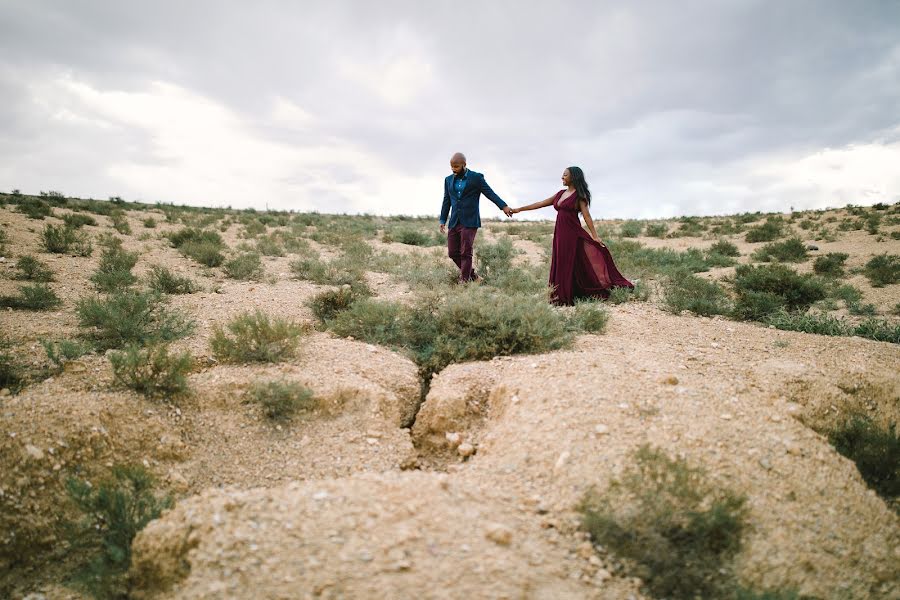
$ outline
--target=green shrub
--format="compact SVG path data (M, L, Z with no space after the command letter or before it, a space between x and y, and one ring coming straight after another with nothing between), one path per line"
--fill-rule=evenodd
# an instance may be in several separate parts
M258 220L252 219L247 221L245 225L245 237L252 238L265 233L267 229L266 225Z
M151 290L165 294L191 294L198 290L196 284L189 278L177 275L167 268L157 265L153 265L148 275L148 284Z
M390 235L393 240L403 244L417 246L427 246L432 245L433 236L432 236L420 231L409 229L402 229Z
M189 353L170 354L168 346L164 344L155 344L144 348L137 346L130 346L121 351L110 353L109 357L112 367L115 384L138 392L150 398L168 398L185 394L188 389L186 375L192 367L192 359Z
M258 281L262 279L265 274L261 260L260 255L254 252L248 252L236 256L225 263L223 269L228 277L239 280L253 280Z
M641 281L634 283L634 288L619 287L615 287L610 290L610 294L607 300L612 304L619 304L632 301L648 301L650 294L650 289Z
M9 237L6 231L0 228L0 256L6 256L8 250L7 245L9 242Z
M78 229L87 225L90 226L97 226L97 221L92 216L81 213L71 213L63 216L62 219L66 226L72 229Z
M863 321L856 325L853 330L852 335L874 340L900 344L900 323L892 323L885 320L871 318Z
M619 233L622 238L632 238L640 236L644 228L643 224L639 221L630 220L632 221L625 221L620 227Z
M116 465L112 471L112 476L94 484L71 477L67 482L68 496L83 515L81 520L69 527L73 556L89 556L74 579L92 595L99 598L119 598L128 596L127 572L130 565L132 544L135 537L149 522L159 517L173 503L169 497L159 498L153 492L154 480L142 466Z
M142 223L145 228L156 228L157 224L156 220L152 217L148 217L144 219L143 219Z
M646 227L645 232L646 236L650 237L661 238L665 238L668 233L669 227L667 223L663 222L657 222L653 223L648 223Z
M753 260L764 262L776 261L785 262L805 262L808 258L808 253L804 243L797 236L783 241L769 243L758 249L752 256Z
M354 292L348 284L335 290L328 290L318 293L310 300L309 305L317 319L324 322L334 318L340 312L346 310L352 305L352 303L365 295Z
M97 236L97 241L100 246L107 249L123 249L123 243L121 238L109 232L104 232Z
M7 389L14 393L18 392L20 388L24 386L26 382L26 378L23 367L14 355L8 351L8 343L4 340L0 338L0 389Z
M769 314L782 308L789 312L805 311L814 303L826 297L826 288L821 280L812 275L801 275L781 264L763 266L739 265L736 269L734 284L737 297L734 311L736 318L747 320L760 320Z
M128 235L132 232L126 216L123 212L115 212L110 215L113 228L119 233L123 235Z
M728 256L717 253L718 252L707 251L704 260L709 267L726 267L736 265L736 260Z
M365 278L364 272L359 264L352 261L339 259L326 262L321 260L317 257L305 257L291 262L290 267L295 276L320 284L341 286L348 285L357 293L367 295L371 293Z
M821 256L817 257L813 264L813 269L815 273L823 276L835 278L845 277L844 264L849 256L847 253L839 253L831 252Z
M745 241L752 243L761 242L771 242L783 236L785 225L783 218L779 216L768 217L766 221L762 224L751 228L745 235Z
M684 252L680 252L667 248L654 249L645 247L638 242L629 240L607 242L620 270L629 277L635 277L643 279L664 276L670 276L681 271L696 272L708 271L716 261L712 260L700 250L696 248L690 248Z
M658 598L681 599L732 597L739 585L734 572L733 558L740 549L747 518L746 499L708 480L702 469L689 466L683 459L671 459L660 450L644 445L634 454L634 465L624 472L620 479L613 480L604 495L591 490L578 506L582 516L582 528L589 533L593 544L601 546L627 561L627 572L642 579L648 594Z
M129 287L138 280L131 271L138 261L138 253L125 251L120 247L106 247L102 253L98 268L91 277L91 280L99 291L106 292L112 292Z
M309 411L315 409L316 401L312 391L308 388L298 383L285 381L256 382L250 389L248 393L250 400L261 405L265 415L272 420L287 420L293 417L298 411Z
M707 224L703 222L697 217L681 217L679 220L680 224L679 228L671 235L674 237L701 237L708 228Z
M883 287L900 281L900 255L894 255L882 254L872 258L865 264L864 273L869 280L873 287Z
M592 333L603 333L607 325L609 317L608 311L596 301L581 301L576 303L574 309L569 319L569 327L575 331L582 331Z
M188 227L173 233L167 234L173 247L180 248L185 244L189 242L208 242L214 244L220 248L225 246L221 236L216 232L208 230L204 230Z
M729 313L731 309L729 298L724 289L714 282L689 274L685 273L669 278L664 286L664 305L667 310L677 314L685 310L701 316L723 315Z
M18 206L18 210L29 218L33 219L42 220L46 217L51 216L52 212L51 206L42 200L32 197L23 197Z
M142 345L175 340L188 335L193 329L193 322L180 312L167 310L159 294L126 289L117 291L103 298L92 296L83 298L77 303L76 311L81 327L90 328L99 349L120 348L133 344Z
M896 423L886 427L880 426L864 415L852 415L828 434L829 440L840 454L855 462L864 481L882 497L899 508L895 503L900 497L900 438L896 431Z
M872 318L867 319L855 325L845 320L821 314L798 312L788 312L782 309L778 309L765 317L763 322L782 330L797 331L822 335L837 336L856 336L874 340L900 344L900 324Z
M61 305L62 301L50 287L45 283L36 283L31 285L24 285L19 288L19 294L16 296L0 296L0 306L21 310L27 310L42 311L53 310Z
M57 370L61 370L67 362L78 359L92 350L91 345L83 341L77 341L63 340L55 342L50 340L42 339L40 341L46 353L48 359Z
M19 258L16 263L16 268L19 272L17 275L17 279L41 282L49 282L53 280L53 275L48 265L31 255L24 255Z
M227 326L230 336L219 326L214 327L210 344L214 355L218 360L235 363L264 362L279 362L293 356L299 343L299 338L305 332L302 327L294 323L278 318L271 319L265 314L257 310L253 313L243 313L232 320Z
M285 253L284 248L280 242L273 237L268 236L258 237L255 246L255 250L260 254L266 256L284 256Z
M47 252L61 254L67 253L77 240L77 235L75 230L64 225L55 226L51 224L47 224L41 234L43 245Z
M497 242L480 244L477 248L475 259L476 272L488 282L508 271L512 266L512 260L517 253L509 236L500 237Z
M736 257L741 256L737 246L728 240L720 239L718 241L711 245L708 251L711 254L717 254L728 257Z
M211 242L205 241L192 241L184 243L180 248L181 252L187 257L192 259L201 264L210 267L215 267L219 266L224 262L225 258L221 251L221 247Z
M717 236L730 235L735 235L744 231L745 227L742 223L737 223L729 219L724 219L716 222L710 229L710 233Z

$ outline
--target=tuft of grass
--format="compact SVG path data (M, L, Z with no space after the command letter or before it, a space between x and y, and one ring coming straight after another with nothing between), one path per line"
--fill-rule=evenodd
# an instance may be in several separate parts
M643 231L644 225L639 221L632 220L623 222L619 229L620 236L624 238L632 238L639 237Z
M476 272L488 283L512 269L512 261L517 253L509 236L503 236L494 243L485 243L478 246L475 258Z
M263 236L256 239L255 249L257 253L266 256L284 256L285 252L285 249L281 242L273 236Z
M66 363L70 361L75 360L92 351L91 345L83 341L60 340L55 342L50 340L42 339L40 341L46 353L48 359L56 370L62 370Z
M733 558L741 548L747 518L746 499L708 480L704 470L690 466L684 459L671 459L661 450L644 445L633 454L634 464L602 494L593 489L584 498L578 508L582 515L582 528L589 533L593 544L604 547L627 561L628 573L641 579L650 595L660 598L682 599L731 597L739 585L734 572Z
M833 336L856 336L883 342L900 343L900 324L892 323L888 321L872 318L867 319L855 325L843 319L838 318L823 314L807 313L801 311L795 312L789 312L783 309L779 309L765 316L764 322L778 329Z
M785 227L784 219L778 215L772 217L768 217L764 223L756 226L749 229L745 235L745 241L752 243L761 242L771 242L783 236Z
M248 391L249 400L261 406L265 415L270 419L278 421L289 420L299 411L312 411L316 405L316 400L312 391L299 383L286 381L267 381L265 382L256 382Z
M8 342L4 339L0 337L0 389L7 389L14 393L18 392L20 388L26 384L27 379L23 367L15 356L8 351Z
M76 311L80 326L88 329L100 350L125 347L133 344L142 345L175 340L187 336L193 329L194 323L180 312L167 309L160 294L127 289L117 291L105 297L87 296L78 301Z
M87 226L96 226L97 222L95 218L90 215L79 213L71 213L63 216L62 219L65 225L66 226L72 229L78 229Z
M29 218L38 220L42 220L52 214L52 207L47 203L37 198L25 196L19 201L18 210Z
M717 254L728 257L736 257L741 256L737 246L733 243L724 239L719 239L718 241L711 245L708 251L711 254Z
M80 256L89 256L92 251L90 242L86 235L64 225L55 226L51 224L47 224L41 234L41 241L44 248L48 253L62 254L66 254L71 251Z
M663 300L666 309L676 314L686 311L702 316L723 315L728 314L732 309L729 298L724 289L715 282L704 279L688 273L683 273L669 278L664 286Z
M177 275L167 268L159 265L153 265L150 269L148 276L148 284L151 290L159 293L176 295L181 294L190 294L197 291L198 287L190 278Z
M304 332L304 328L299 325L283 319L272 318L258 310L253 313L243 313L228 323L226 330L217 326L213 330L213 335L210 341L212 351L216 359L227 362L238 363L263 362L279 362L294 356L300 337Z
M112 227L119 233L123 235L130 235L132 231L130 225L124 212L113 212L110 216L112 223Z
M817 257L813 264L813 269L815 273L824 276L834 278L840 278L845 276L844 264L849 256L847 253L831 252L821 256Z
M21 310L46 311L55 309L61 305L62 301L50 287L45 283L37 283L30 285L24 285L19 288L19 294L15 296L0 296L0 306Z
M75 582L96 598L119 598L128 596L127 572L130 565L132 544L135 537L149 522L159 517L173 503L170 497L159 497L153 492L155 483L152 477L142 466L117 465L113 467L111 476L94 484L71 477L66 484L68 496L82 515L80 521L70 524L70 542L79 555L90 557L79 569L74 578Z
M148 217L144 219L143 219L142 223L145 228L156 228L157 224L157 221L152 217Z
M621 304L627 302L635 301L644 302L649 300L650 294L650 290L643 281L639 281L634 284L634 288L616 287L610 290L610 294L606 301L612 304Z
M180 250L182 254L206 266L216 267L222 264L225 258L221 251L226 247L219 233L212 231L188 227L168 236L172 245Z
M322 322L332 319L339 313L350 308L355 301L367 295L354 292L348 284L335 290L328 290L321 292L316 295L309 301L309 305L317 319Z
M796 237L793 237L782 241L769 243L758 249L752 255L752 259L757 261L766 262L776 261L797 263L806 261L808 258L808 252L803 241Z
M652 223L648 223L645 229L646 236L650 237L661 238L659 239L665 238L668 233L669 227L667 223L663 222L656 222Z
M225 263L223 269L228 277L239 280L250 280L259 281L266 275L259 254L255 252L247 252L236 256Z
M900 255L893 255L883 254L872 257L864 266L864 273L873 287L882 287L900 282Z
M767 315L782 309L790 312L805 311L814 303L826 297L826 287L820 279L810 274L800 275L788 267L780 264L764 265L765 266L740 265L735 269L734 286L737 297L734 310L735 317L742 320L763 320Z
M679 220L680 224L679 228L671 235L674 237L700 237L708 230L708 225L702 221L701 221L699 217L681 217Z
M138 260L138 254L134 252L127 252L119 246L115 247L109 246L103 250L98 268L92 276L91 280L100 292L112 292L126 288L130 286L138 280L131 272Z
M169 398L185 394L188 390L186 375L192 367L192 358L188 352L170 353L167 344L154 344L144 348L136 345L128 346L124 350L110 353L109 357L116 385L136 391L149 398Z
M582 331L592 333L604 333L609 319L609 313L601 304L595 301L580 301L575 304L574 309L569 317L569 327L575 331Z
M854 414L828 433L829 441L833 444L838 452L855 463L864 481L883 498L894 506L895 510L900 508L897 502L900 497L900 438L896 430L896 424L892 423L887 427L880 426L864 415Z
M347 257L330 261L323 261L317 257L309 257L299 258L290 263L290 267L295 276L301 279L309 280L318 284L343 286L348 285L357 293L369 295L370 291L361 264Z
M19 279L46 283L53 280L53 274L48 265L35 257L30 255L24 255L18 259L15 266L18 271L16 278Z

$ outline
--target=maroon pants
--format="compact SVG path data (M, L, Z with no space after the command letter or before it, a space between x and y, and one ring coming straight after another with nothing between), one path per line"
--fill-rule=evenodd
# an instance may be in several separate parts
M448 255L460 269L459 282L466 282L474 279L474 272L472 267L473 259L473 250L474 242L477 232L477 228L471 228L458 225L448 230Z

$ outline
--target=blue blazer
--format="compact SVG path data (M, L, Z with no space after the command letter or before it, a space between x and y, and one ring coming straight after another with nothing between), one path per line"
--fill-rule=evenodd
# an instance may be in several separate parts
M507 205L490 187L482 174L468 169L466 176L463 191L458 195L453 182L454 175L452 174L445 178L443 202L440 215L440 224L447 224L450 228L460 225L464 227L477 228L481 227L479 207L480 196L483 194L502 210Z

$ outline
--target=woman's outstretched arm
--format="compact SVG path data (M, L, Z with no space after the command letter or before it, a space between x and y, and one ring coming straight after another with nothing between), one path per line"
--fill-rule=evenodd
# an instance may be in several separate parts
M549 206L553 204L556 194L544 200L537 202L521 207L512 209L512 213L516 213L524 211L533 210Z
M599 239L591 216L589 210L588 203L581 199L579 202L581 212L589 231L593 239L602 245L606 245Z

